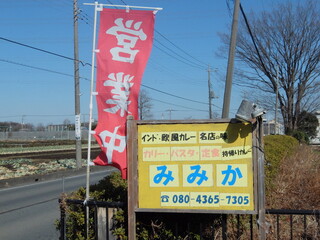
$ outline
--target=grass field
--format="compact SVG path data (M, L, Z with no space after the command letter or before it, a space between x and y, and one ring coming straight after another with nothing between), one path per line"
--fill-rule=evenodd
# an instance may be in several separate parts
M0 142L0 180L19 177L29 175L42 174L69 169L76 169L76 160L73 158L65 158L58 157L54 158L55 154L60 150L75 150L75 146L74 141L63 141L56 140L52 141L12 141ZM23 153L34 153L34 155L46 153L46 152L50 152L51 157L49 160L47 157L34 159L33 158L23 157ZM82 145L82 149L87 149L87 143L84 142ZM86 159L82 159L83 167L86 163ZM74 154L68 154L72 156L76 154ZM10 154L8 159L8 154Z

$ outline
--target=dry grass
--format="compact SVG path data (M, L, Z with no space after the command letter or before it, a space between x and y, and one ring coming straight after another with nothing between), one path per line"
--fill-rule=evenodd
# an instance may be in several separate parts
M280 166L279 171L274 181L274 187L267 197L267 208L282 209L296 209L319 210L320 208L320 152L309 146L301 145L296 153L284 159Z

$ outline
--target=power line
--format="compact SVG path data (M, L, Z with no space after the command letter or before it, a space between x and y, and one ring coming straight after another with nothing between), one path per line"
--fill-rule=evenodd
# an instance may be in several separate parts
M122 3L126 5L128 4L126 3L122 0L121 1Z
M207 110L203 110L197 109L192 108L181 105L171 103L156 99L152 98L150 98L151 100L159 102L170 105L171 106L181 107L187 109L195 111L198 111L207 112Z
M155 41L168 50L179 57L183 59L188 62L185 62L169 54L165 51L161 49L158 47L156 47L170 56L173 57L178 60L191 66L196 67L202 69L206 68L202 65L197 64L192 62L186 58L177 53L168 47L166 46L158 40L156 39L154 39Z
M205 63L202 61L201 61L190 54L174 43L161 33L156 29L153 30L158 34L164 39L176 48L182 52L189 57L193 59L202 64L203 65L199 65L199 66L204 68L205 69L207 65L207 63ZM125 5L129 5L123 0L120 1ZM155 38L155 41L159 42L160 44L164 46L164 44L161 44L160 41ZM109 3L113 5L116 5L109 0L108 1ZM175 57L167 53L165 53L172 57L176 59ZM181 55L177 53L174 53L177 55L181 57ZM168 49L171 49L167 47L165 47ZM172 51L173 53L173 50L169 50ZM158 49L160 48L158 47L157 47ZM182 57L182 58L186 59L183 57ZM189 60L188 60L189 62L191 61ZM180 59L179 61L181 61ZM188 65L190 65L189 63Z
M65 59L74 61L74 58L69 57L59 54L50 51L35 47L19 42L2 37L0 37L0 40L2 40L15 44L35 50L43 52L52 55L63 58ZM0 59L0 61L18 65L35 69L49 72L67 76L72 77L74 76L69 74L68 74L43 68L41 68L33 66L15 62L3 59ZM181 97L159 90L143 85L142 86L167 95L185 100L207 105L207 103L205 103ZM192 56L186 52L182 49L173 43L167 38L159 32L157 30L157 33L161 35L163 37L173 45L188 55ZM201 65L196 66L192 65L177 58L166 52L169 55L170 56L189 65L190 66L202 69L203 68L197 67ZM89 66L93 66L89 63L85 63L79 60L79 61L83 66L87 65ZM91 80L86 78L81 77L81 78L89 81ZM164 51L165 52L164 50L157 47L158 48L162 51ZM114 4L110 2L109 0L110 4Z
M197 68L203 70L204 70L204 68L193 65L180 59L176 57L164 50L155 45L152 46L158 49L166 54L171 57L179 61L192 67Z
M19 42L2 37L0 37L0 40L2 40L18 45L25 47L42 52L59 57L69 60L75 61L74 60L74 58L69 57L59 54L46 50L29 45ZM86 65L91 66L91 64L90 63L86 63L79 60L78 61L84 66Z
M11 118L20 117L21 119L21 116L26 117L72 117L75 115L71 113L69 114L26 114L16 115L4 116L0 116L0 118ZM81 115L85 115L87 116L90 114L86 113L82 113Z
M199 86L200 84L202 87L203 83L200 79L200 82L199 80L186 75L180 72L178 72L163 65L157 62L153 59L151 59L148 61L148 65L152 68L161 73L164 72L166 72L172 75L179 76L177 77L182 78L183 83L187 83L188 81L188 85L195 85ZM181 81L178 79L176 79L176 81ZM206 81L205 79L204 81Z
M152 90L155 91L162 93L166 95L174 97L188 101L201 104L208 105L208 103L206 103L190 99L182 97L172 94L164 92L165 91L158 90L154 88L147 86L143 84L140 85L144 87Z
M175 44L170 40L162 34L157 30L155 30L157 29L153 30L166 40L174 46L185 54L188 55L188 56L202 64L205 64L203 65L207 66L207 64L201 61L194 57L184 50Z
M266 68L263 61L256 43L255 39L253 35L249 24L246 16L242 7L241 2L240 5L240 9L245 21L247 28L249 32L249 34L253 43L258 56L260 62L265 72L265 74L269 77L270 77L269 73Z
M73 75L60 72L48 69L37 67L25 64L12 61L3 59L0 59L1 62L9 63L12 64L17 65L34 69L48 72L53 73L70 77L74 77ZM201 102L195 100L189 99L183 97L177 96L173 94L167 93L163 91L141 84L141 86L163 94L178 98L196 103L204 104L207 105L207 103ZM91 81L90 79L83 77L79 77L82 79L89 81ZM218 107L217 105L216 107Z
M48 72L57 74L70 77L75 77L71 74L69 74L56 71L44 68L42 68L38 67L25 64L12 61L3 59L0 59L1 63L2 62L8 63L21 66L30 68L34 69ZM90 79L84 77L80 77L80 78L85 80L90 81Z

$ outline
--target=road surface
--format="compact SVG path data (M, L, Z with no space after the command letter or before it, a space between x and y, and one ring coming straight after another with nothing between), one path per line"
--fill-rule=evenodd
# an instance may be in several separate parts
M0 240L48 240L59 239L59 231L56 231L54 224L55 220L60 218L58 199L63 191L68 192L74 191L81 186L85 186L86 176L83 175L69 177L43 182L35 183L28 185L4 189L0 189ZM106 168L106 170L99 172L94 172L90 174L90 180L91 184L98 182L101 179L110 174L114 170L111 168Z

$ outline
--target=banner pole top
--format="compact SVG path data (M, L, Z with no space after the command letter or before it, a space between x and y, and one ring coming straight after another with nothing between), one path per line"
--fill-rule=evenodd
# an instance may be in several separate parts
M157 7L152 7L138 6L122 5L105 4L100 3L97 2L93 3L82 3L85 5L98 5L102 8L103 7L115 7L126 8L128 12L128 9L133 8L147 9L154 10L153 12L155 15L158 11L163 10L163 8Z

